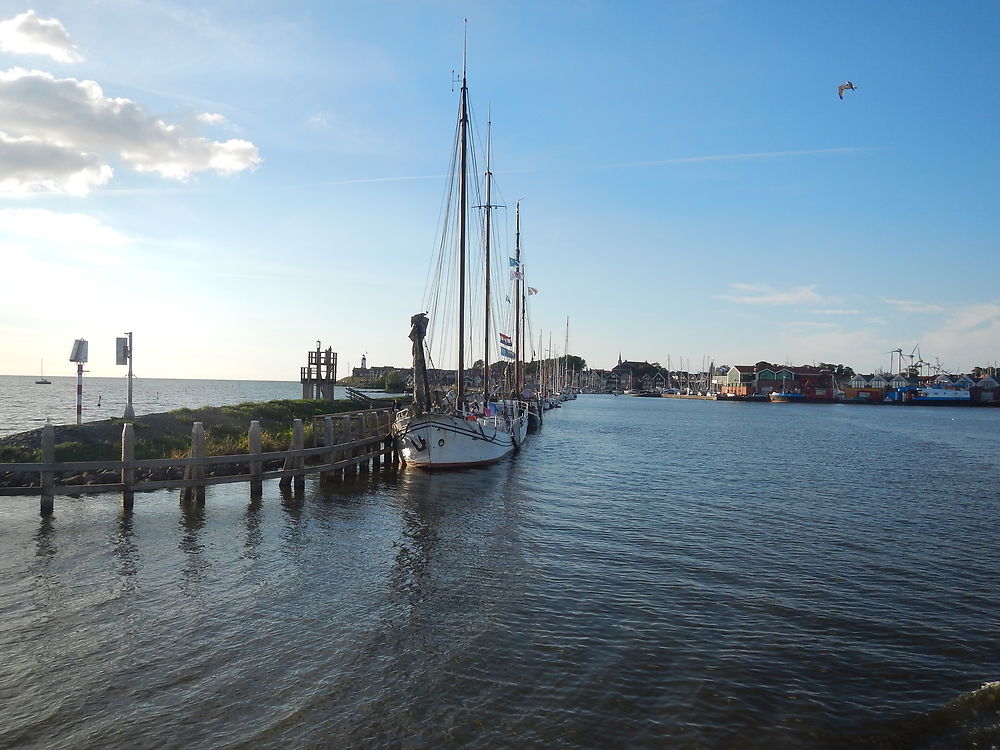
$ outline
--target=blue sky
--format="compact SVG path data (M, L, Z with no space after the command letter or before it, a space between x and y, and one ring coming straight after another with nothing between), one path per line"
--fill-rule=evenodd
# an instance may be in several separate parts
M67 359L74 338L89 339L92 375L124 374L114 363L114 337L134 331L138 376L296 380L306 352L318 339L339 353L341 373L367 352L371 364L409 364L408 317L420 309L437 226L458 99L450 73L461 66L463 18L469 18L469 87L476 112L493 112L494 169L505 199L522 198L522 240L533 296L532 327L561 344L570 317L570 350L595 367L611 367L622 357L666 363L841 362L864 372L887 367L896 347L957 371L1000 360L997 168L1000 164L995 40L1000 37L1000 5L995 3L591 2L181 2L40 0L27 5L0 3L0 374L34 374L43 358L47 375L74 373ZM847 79L859 87L839 100L836 87Z

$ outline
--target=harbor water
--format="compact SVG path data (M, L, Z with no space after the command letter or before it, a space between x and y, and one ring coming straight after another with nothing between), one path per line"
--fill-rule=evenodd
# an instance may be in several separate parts
M548 414L544 426L514 458L489 468L437 474L398 469L323 486L311 477L300 497L266 483L262 500L251 502L245 485L209 486L204 506L182 506L175 490L137 495L133 514L122 514L116 495L56 499L54 517L40 518L37 498L0 498L0 748L184 747L489 748L841 748L916 749L986 748L1000 745L1000 554L996 523L1000 508L1000 410L743 403L583 396Z

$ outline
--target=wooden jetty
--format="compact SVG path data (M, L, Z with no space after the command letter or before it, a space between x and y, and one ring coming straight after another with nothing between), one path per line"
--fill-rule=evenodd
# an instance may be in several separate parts
M279 485L301 492L307 474L318 474L323 482L396 465L398 459L389 434L396 410L385 408L317 416L312 419L312 447L305 447L305 430L301 419L294 419L292 444L288 450L262 453L260 423L255 420L250 423L248 433L249 453L223 456L206 456L203 422L193 422L191 451L185 458L135 459L135 435L132 423L123 424L120 461L59 462L55 460L54 427L50 422L43 427L41 437L41 461L36 463L0 463L0 471L35 474L39 476L38 484L0 488L0 496L40 495L40 511L43 516L53 513L54 496L120 492L124 509L133 510L135 493L166 488L180 488L182 501L205 502L205 486L224 483L249 482L251 497L260 497L264 480L279 479ZM84 484L66 481L84 472L116 472L120 481L95 484ZM161 479L152 479L150 475L157 471L171 475Z

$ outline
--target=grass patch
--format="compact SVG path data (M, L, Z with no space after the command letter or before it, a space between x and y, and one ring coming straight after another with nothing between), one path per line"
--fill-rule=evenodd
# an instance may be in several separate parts
M0 462L9 463L30 463L39 462L41 453L40 449L35 450L14 446L4 446L0 448Z
M84 443L69 441L71 442L62 442L55 445L55 461L62 462L105 461L121 460L121 447L103 443Z

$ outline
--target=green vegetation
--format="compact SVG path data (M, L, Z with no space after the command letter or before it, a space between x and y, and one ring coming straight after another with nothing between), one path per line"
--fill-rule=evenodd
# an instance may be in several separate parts
M250 421L260 421L262 437L262 451L269 452L287 450L291 445L293 419L302 419L306 446L312 443L312 421L315 416L358 411L359 405L350 401L279 400L259 403L250 402L220 407L185 408L165 413L142 415L134 421L137 459L184 457L190 452L192 424L201 421L205 428L206 454L211 455L235 455L249 452L248 433ZM66 462L119 460L121 452L122 419L112 419L99 422L56 427L56 461ZM0 463L30 463L40 461L40 430L6 438L0 448ZM377 400L377 406L391 407L392 399Z
M575 355L567 355L557 358L552 358L540 361L526 362L524 365L525 373L533 375L538 373L539 363L545 367L546 372L551 372L555 371L562 372L568 365L568 369L573 372L581 372L587 369L587 364L585 359Z
M25 463L38 462L40 459L40 449L31 449L18 446L2 446L0 449L0 462L7 463Z
M389 370L385 375L383 382L383 388L388 393L403 393L406 389L406 384L404 376L398 371L394 370Z

